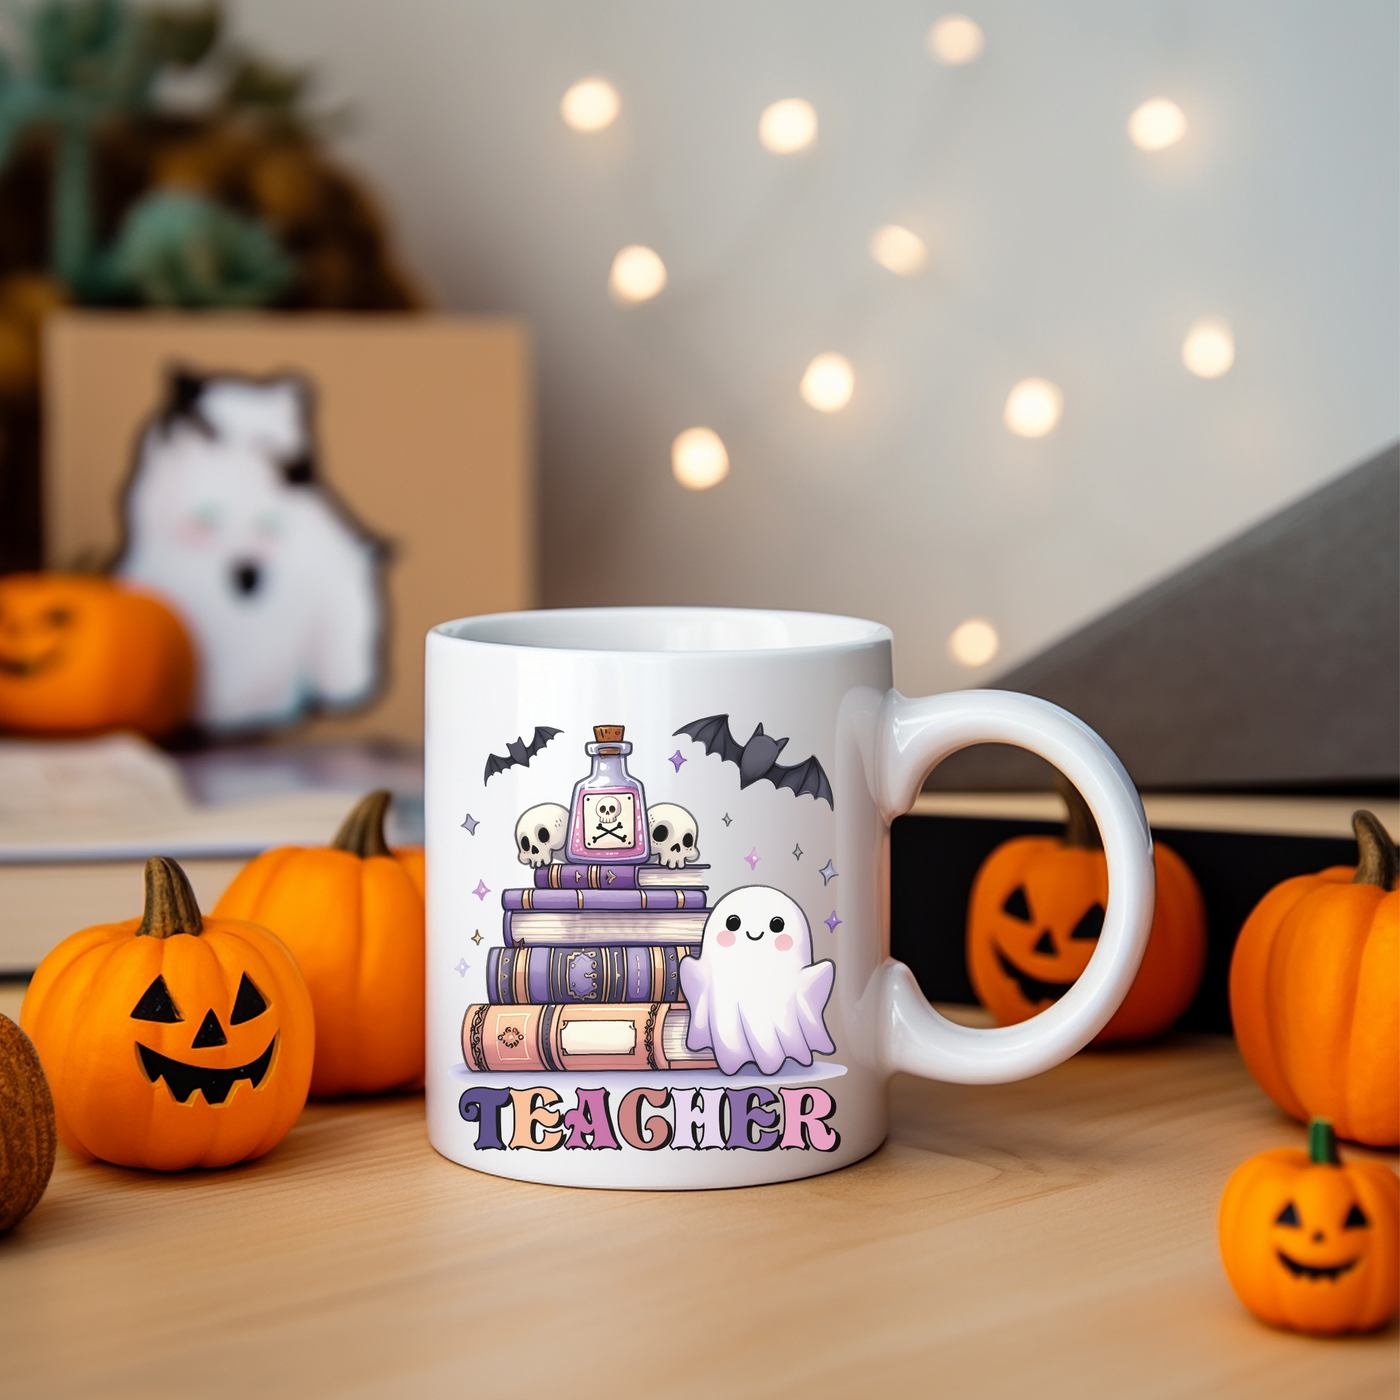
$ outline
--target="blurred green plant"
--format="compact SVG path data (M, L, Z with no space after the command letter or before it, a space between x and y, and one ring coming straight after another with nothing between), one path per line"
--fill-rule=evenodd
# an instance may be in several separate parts
M23 54L0 53L0 167L23 137L35 131L47 134L53 148L49 237L49 268L76 301L100 303L132 298L174 306L261 305L275 298L293 276L293 266L268 226L204 197L155 190L131 208L111 249L97 250L94 213L94 146L99 128L116 118L142 116L160 109L160 82L165 75L207 64L215 76L212 111L254 113L267 125L291 132L307 129L303 109L308 75L242 54L222 41L222 13L217 4L175 8L136 8L123 0L42 0L22 16Z
M289 284L295 272L294 264L265 223L237 214L215 200L196 193L156 189L132 205L114 245L103 262L102 274L109 287L136 292L146 303L166 307L205 308L266 305Z

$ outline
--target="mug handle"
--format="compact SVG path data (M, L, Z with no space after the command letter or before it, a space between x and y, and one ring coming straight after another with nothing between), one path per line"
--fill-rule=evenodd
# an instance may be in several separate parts
M1028 749L1053 763L1080 791L1097 821L1107 858L1109 895L1101 937L1085 971L1061 999L1026 1021L996 1029L969 1028L943 1018L929 1005L907 965L890 959L882 967L879 993L881 1053L885 1068L958 1083L989 1084L1020 1079L1052 1067L1079 1051L1102 1029L1126 995L1145 950L1153 914L1155 887L1151 837L1139 796L1120 761L1096 733L1068 711L1042 699L1008 691L966 691L910 700L892 689L881 706L876 752L876 799L886 825L910 809L927 773L947 755L977 742L1001 742Z

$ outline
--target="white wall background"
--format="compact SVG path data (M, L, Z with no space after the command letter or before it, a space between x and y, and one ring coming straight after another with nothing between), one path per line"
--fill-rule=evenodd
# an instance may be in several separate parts
M341 145L388 203L405 259L444 307L525 315L538 338L546 602L767 604L858 613L894 626L898 683L910 692L975 682L1029 653L1391 440L1397 432L1400 205L1400 23L1393 0L968 1L988 43L975 65L948 69L929 58L923 34L949 6L905 0L860 4L815 0L560 0L237 0L234 28L267 51L314 66L325 101L350 103L357 121ZM715 428L730 450L731 476L709 492L686 492L670 476L670 440L695 423ZM1061 426L1039 441L1012 437L1001 420L1008 389L1028 375L1052 379L1066 397ZM604 291L613 254L637 241L661 252L671 283L653 303L619 308ZM789 95L810 99L821 123L813 150L777 158L757 142L759 111ZM593 136L567 130L557 110L564 89L588 75L608 77L623 97L620 120ZM797 384L811 356L830 349L854 362L856 393L843 413L820 415L800 401ZM1238 359L1221 380L1190 376L1179 354L1189 324L1212 313L1232 323ZM1132 108L1158 94L1177 101L1190 122L1183 142L1154 156L1133 148L1124 129ZM871 229L889 221L913 227L931 246L928 272L908 281L877 268L865 250ZM958 668L944 650L949 632L969 614L991 618L1004 640L1001 655L981 672Z

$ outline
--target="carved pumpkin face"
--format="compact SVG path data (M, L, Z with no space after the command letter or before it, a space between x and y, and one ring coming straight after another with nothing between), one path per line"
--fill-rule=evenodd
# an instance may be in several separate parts
M1276 1258L1289 1278L1303 1287L1315 1283L1335 1283L1364 1263L1372 1245L1373 1225L1342 1172L1308 1172L1297 1180L1288 1198L1275 1217L1271 1229L1271 1244Z
M1087 966L1102 930L1107 897L1107 871L1102 852L1066 847L1055 838L1022 838L995 851L979 876L972 907L976 917L976 939L969 938L969 959L979 994L1004 1022L1021 1020L1062 997Z
M1310 1153L1293 1150L1266 1152L1242 1165L1231 1178L1220 1206L1221 1253L1231 1282L1244 1304L1267 1322L1297 1330L1322 1333L1365 1330L1381 1325L1396 1311L1400 1288L1396 1233L1400 1212L1400 1183L1387 1168L1375 1162L1340 1163L1331 1126L1318 1119L1312 1124Z
M966 945L969 975L979 998L1004 1026L1024 1020L1062 997L1087 967L1102 931L1108 896L1107 862L1086 804L1073 788L1061 787L1069 815L1065 837L1020 837L1006 842L993 851L977 874L969 900ZM1119 1007L1096 1038L1096 1043L1140 1040L1161 1033L1179 1018L1197 992L1204 972L1207 938L1204 901L1194 877L1180 856L1159 842L1153 847L1157 899L1147 947L1138 973Z
M278 1043L277 1018L263 992L244 969L240 974L231 1009L227 1005L227 985L208 985L208 999L222 1004L223 1018L214 1005L188 1019L177 1003L164 971L157 972L132 1009L130 1020L145 1023L134 1028L137 1057L141 1069L152 1085L164 1084L172 1098L183 1105L197 1095L208 1105L225 1105L234 1089L245 1081L251 1090L258 1089L270 1071ZM197 974L185 974L185 983L200 981Z
M162 862L149 862L147 917L76 933L45 957L26 995L22 1017L51 1079L60 1138L77 1151L123 1165L168 1169L224 1165L260 1155L278 1142L300 1114L310 1082L315 1030L309 993L290 953L273 935L253 923L200 917L184 884L193 918L163 919L168 932L142 933L153 921L150 867Z
M36 732L84 732L121 727L155 735L167 732L188 715L194 678L194 655L179 619L159 600L101 577L57 574L16 574L0 579L0 727Z

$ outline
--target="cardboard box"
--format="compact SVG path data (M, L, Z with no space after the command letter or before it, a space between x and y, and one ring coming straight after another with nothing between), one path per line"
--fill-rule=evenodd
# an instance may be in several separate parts
M315 386L317 435L324 478L360 521L391 545L386 581L390 623L386 683L377 698L357 712L320 717L297 729L298 737L380 736L422 742L423 635L434 624L454 617L534 606L537 567L532 378L528 335L522 323L508 319L410 315L154 314L74 311L51 317L45 336L45 561L50 569L109 564L121 545L118 499L132 466L139 428L165 400L169 371L182 365L202 374L298 372Z

